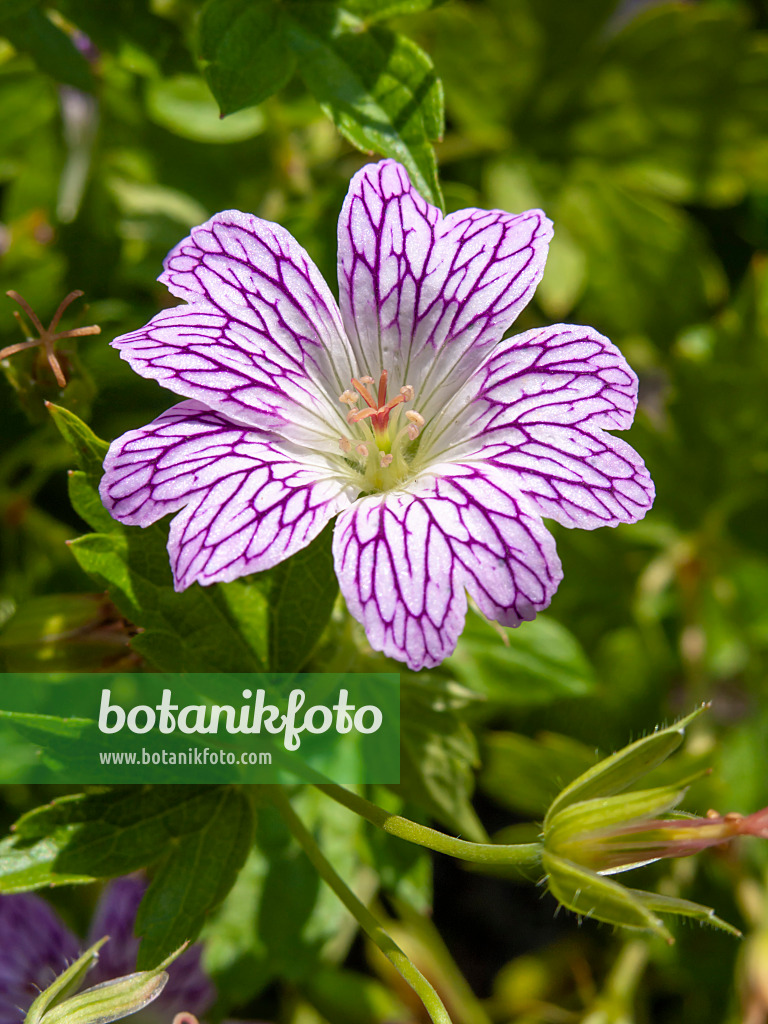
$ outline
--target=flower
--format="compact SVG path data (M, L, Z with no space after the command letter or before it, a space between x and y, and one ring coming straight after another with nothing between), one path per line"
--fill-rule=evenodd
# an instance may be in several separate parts
M541 279L552 225L542 213L463 210L445 216L418 196L401 165L388 160L363 168L352 180L339 220L339 306L304 249L280 226L234 210L217 214L169 252L160 280L189 304L162 311L146 326L112 342L133 368L186 399L147 426L125 434L110 446L100 493L106 508L122 523L146 526L173 511L168 547L177 590L267 570L310 543L334 516L334 564L349 611L363 624L372 647L417 668L435 666L453 650L464 624L468 593L487 617L514 627L547 606L563 575L553 540L541 516L586 529L638 520L653 503L653 485L642 461L630 446L605 431L629 428L635 411L637 379L617 348L591 328L559 324L501 340Z
M49 985L78 955L81 944L44 900L33 894L0 895L0 1024L21 1024L25 1013L41 989ZM108 934L111 939L101 948L97 964L87 975L86 985L90 987L135 972L139 940L133 936L134 919L147 884L137 878L127 877L112 882L106 889L97 907L91 926L88 945ZM168 969L169 980L157 999L134 1017L137 1022L169 1024L175 1014L182 1012L203 1014L215 999L213 987L200 966L201 947L195 946L185 951Z

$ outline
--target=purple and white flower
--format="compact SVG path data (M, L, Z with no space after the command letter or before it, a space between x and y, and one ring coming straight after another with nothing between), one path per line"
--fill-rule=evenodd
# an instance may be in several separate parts
M641 459L628 444L606 432L630 427L636 405L637 379L616 346L591 328L561 324L502 339L533 293L543 271L552 225L540 210L515 215L469 208L444 216L415 192L403 167L390 160L363 168L353 179L339 219L339 305L305 250L280 226L235 210L217 214L170 251L160 280L188 304L160 312L147 326L112 342L134 369L186 399L145 427L129 432L111 444L100 494L113 517L144 527L173 512L168 548L177 590L267 570L307 545L336 516L333 550L337 575L350 612L364 625L371 646L416 668L436 665L453 650L464 623L468 593L487 617L514 627L547 606L563 575L555 544L541 517L584 529L637 521L653 503L653 484Z
M0 895L0 1024L21 1024L27 1011L41 989L45 988L77 958L83 946L46 901L33 894ZM134 935L134 923L139 904L147 886L139 877L126 877L114 881L107 886L96 909L85 948L107 934L110 940L101 948L98 961L86 977L84 988L134 973L139 941ZM168 969L168 981L161 993L151 1004L130 1018L138 1024L169 1024L176 1014L183 1012L201 1015L212 1005L216 993L200 964L202 946L196 945L184 951Z

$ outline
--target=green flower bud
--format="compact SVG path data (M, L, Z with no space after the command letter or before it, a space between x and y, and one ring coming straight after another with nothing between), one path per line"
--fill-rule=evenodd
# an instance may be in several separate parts
M167 968L186 946L180 948L153 970L139 972L102 983L75 995L87 972L98 958L98 950L107 940L106 936L89 949L38 996L28 1012L24 1024L107 1024L140 1011L160 995L168 980Z

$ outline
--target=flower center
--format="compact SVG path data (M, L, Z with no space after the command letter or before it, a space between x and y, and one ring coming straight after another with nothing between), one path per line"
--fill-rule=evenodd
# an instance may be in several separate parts
M352 390L347 390L339 397L339 401L351 407L346 418L350 428L350 436L340 437L339 444L341 451L350 462L354 461L355 468L365 490L378 491L394 488L406 480L411 473L409 447L415 441L424 425L424 418L414 410L404 411L404 425L401 420L402 407L414 399L414 387L405 384L394 398L387 399L388 373L385 369L380 377L375 398L368 386L375 384L372 377L351 378ZM361 400L366 404L358 408Z

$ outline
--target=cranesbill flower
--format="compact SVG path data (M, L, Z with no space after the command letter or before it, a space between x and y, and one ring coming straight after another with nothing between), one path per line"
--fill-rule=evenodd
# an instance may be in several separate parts
M403 167L389 160L363 168L353 179L339 219L339 304L306 253L283 227L235 210L217 214L170 251L160 280L188 304L163 311L142 328L112 342L134 369L186 399L145 427L129 432L111 444L100 494L115 519L144 527L173 512L168 547L177 590L267 570L311 542L334 516L334 564L349 611L364 625L371 646L418 669L436 665L453 650L464 623L468 593L487 617L514 627L547 606L562 577L561 565L542 515L571 527L591 528L638 520L653 503L653 484L639 456L624 442L605 431L630 427L636 404L637 379L614 344L589 327L557 325L501 340L541 279L552 225L539 210L515 215L469 208L444 216L415 192Z

